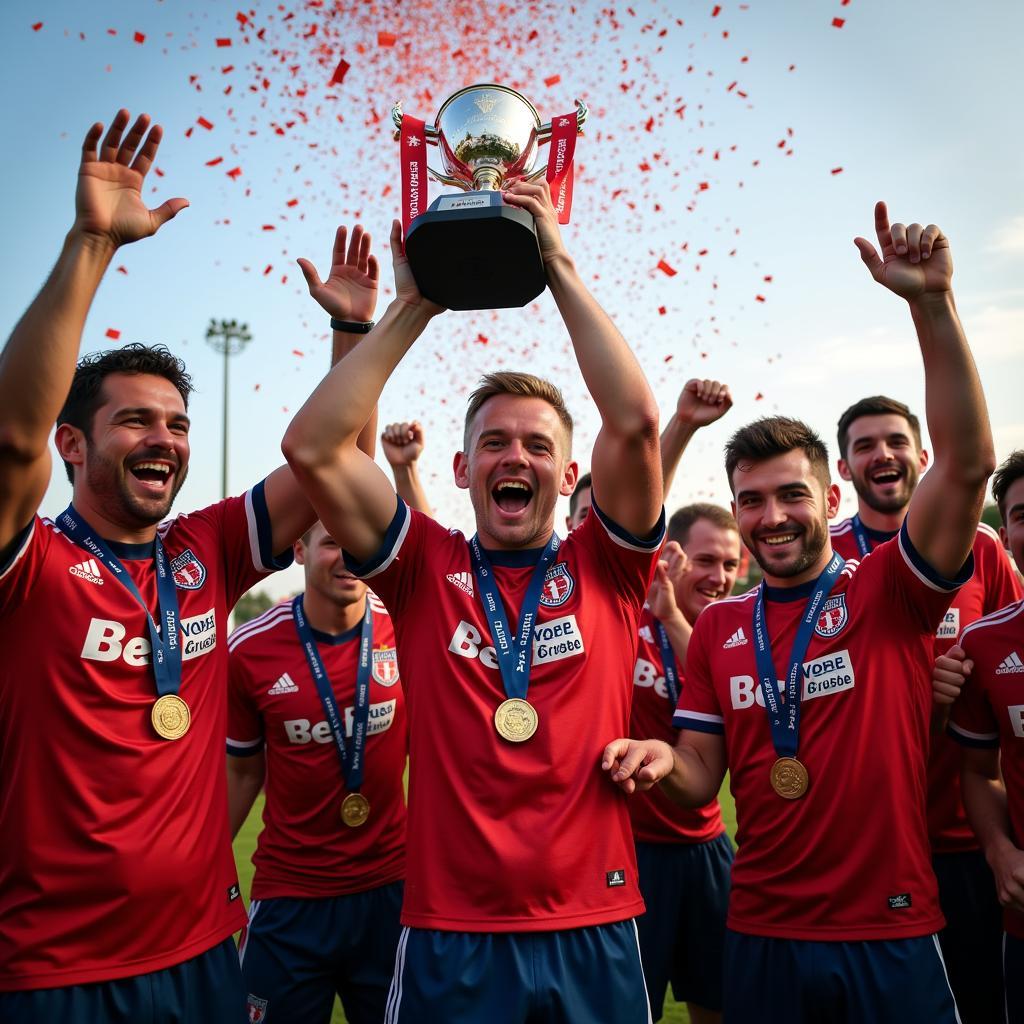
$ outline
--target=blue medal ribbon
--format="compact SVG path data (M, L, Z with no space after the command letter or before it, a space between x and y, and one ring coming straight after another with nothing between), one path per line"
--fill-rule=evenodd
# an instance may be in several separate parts
M799 726L801 699L802 665L822 606L838 579L845 562L841 556L836 553L815 582L814 590L807 602L794 639L785 682L785 715L781 706L778 683L765 621L764 600L764 582L760 584L755 601L753 617L756 662L775 750L779 757L795 757L799 746Z
M514 637L510 635L507 616L490 561L476 534L470 542L471 559L478 589L494 647L505 692L508 698L526 699L532 664L532 636L546 572L560 545L560 539L553 533L537 563L522 602L517 631Z
M162 696L179 693L182 676L182 656L179 625L179 610L177 592L162 543L158 535L154 539L154 555L160 623L159 627L131 576L106 543L70 504L57 520L63 532L78 546L87 551L103 564L136 600L146 614L157 693Z
M666 687L674 710L679 700L680 686L677 662L666 631L660 621L654 617L655 631L659 646Z
M855 514L851 520L851 525L861 558L870 553L871 549L870 541L865 528L858 514Z
M365 747L368 729L372 639L373 635L372 611L368 595L361 628L360 643L351 746L346 743L344 726L323 661L304 611L303 595L299 594L292 602L293 615L298 635L309 665L336 747L346 788L352 792L358 792L362 784L365 760Z

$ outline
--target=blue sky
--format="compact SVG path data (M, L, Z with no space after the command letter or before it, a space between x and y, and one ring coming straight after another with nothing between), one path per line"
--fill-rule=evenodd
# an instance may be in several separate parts
M737 399L732 413L693 442L669 499L670 508L696 497L728 501L720 450L729 430L758 415L779 412L803 416L832 443L838 412L865 393L888 392L924 412L923 375L907 308L871 281L851 244L854 234L871 234L873 202L885 198L896 220L936 221L952 239L958 304L986 387L999 457L1024 444L1020 383L1024 366L1024 210L1017 69L1024 8L1008 0L976 10L950 0L634 4L609 15L607 3L504 5L359 3L13 3L0 7L0 38L8 97L2 117L7 145L0 210L11 240L0 304L2 330L8 332L48 271L70 224L78 149L86 127L121 107L152 112L168 133L148 187L154 200L184 194L193 205L158 236L122 251L98 296L84 334L85 351L136 340L164 342L186 359L200 387L193 406L193 460L178 508L198 507L220 497L221 369L203 334L211 316L247 320L255 340L232 364L230 485L237 492L279 464L279 440L289 418L327 367L327 319L307 295L294 258L306 255L325 271L335 226L359 217L381 243L398 208L398 158L385 121L394 99L430 121L446 94L475 81L498 80L522 89L547 118L586 98L593 116L577 148L576 203L564 236L588 283L639 353L666 415L688 376L728 380ZM441 521L470 530L469 500L450 483L466 395L482 372L499 367L529 369L560 382L578 422L577 455L583 464L598 425L549 295L522 311L447 314L432 325L389 384L381 401L381 422L416 415L426 423L425 475ZM58 469L42 510L57 513L70 492ZM327 84L342 57L352 66L340 87ZM274 583L276 593L296 585L295 572ZM678 271L671 278L656 268L661 259ZM845 487L843 514L854 506Z

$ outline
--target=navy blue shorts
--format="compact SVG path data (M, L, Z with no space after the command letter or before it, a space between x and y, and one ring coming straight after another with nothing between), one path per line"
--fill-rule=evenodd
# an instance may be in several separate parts
M110 981L48 989L0 993L0 1020L5 1024L131 1024L248 1024L245 994L233 939L229 937L208 951L183 963L158 971Z
M934 854L932 860L938 884L940 905L947 923L939 938L952 989L964 1023L1001 1021L1003 981L1002 972L1002 911L998 901L994 878L981 850L960 853Z
M253 901L250 907L249 921L239 940L239 956L248 995L250 1021L271 1024L323 1024L330 1021L335 994L340 996L348 1024L380 1024L393 972L404 883L396 882L359 893L322 899L277 898Z
M670 982L675 999L712 1010L721 1010L724 944L733 848L726 834L704 843L636 843L639 885L648 910L636 920L653 1021L661 1020L666 989Z
M728 930L726 940L723 1024L905 1024L959 1024L959 1018L946 975L937 935L903 939L846 942L793 940L747 935Z
M1024 940L1004 933L1002 962L1005 980L1005 1021L1009 1024L1024 1024Z
M384 1024L600 1024L649 1024L650 1018L634 922L630 920L610 924L552 932L510 933L473 933L403 928Z

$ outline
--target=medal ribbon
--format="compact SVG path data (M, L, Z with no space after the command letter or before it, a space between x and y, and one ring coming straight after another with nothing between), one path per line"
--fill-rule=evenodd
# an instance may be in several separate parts
M765 621L764 600L764 582L759 586L754 606L753 621L756 662L775 750L779 757L795 757L799 746L799 726L801 699L802 665L822 606L837 581L845 561L835 553L832 559L815 582L814 591L808 600L793 643L785 684L785 717L781 706L777 678Z
M475 534L470 543L471 560L478 588L494 646L505 691L507 698L526 699L532 664L532 635L546 572L561 543L556 534L552 534L537 563L523 599L516 636L509 635L508 620L490 560Z
M578 128L576 110L571 113L553 119L546 177L560 225L569 223L572 203L574 176L573 162Z
M346 743L344 726L323 661L318 650L315 638L304 611L303 595L299 594L292 602L293 615L298 635L307 659L338 753L343 779L350 792L358 792L363 780L369 713L370 666L373 631L372 612L368 596L361 627L360 643L351 746Z
M860 555L863 559L871 550L870 542L863 524L858 513L852 517L851 524Z
M400 138L402 201L403 239L407 236L412 222L426 209L427 191L426 162L426 143L424 121L403 113Z
M654 619L656 634L659 646L666 687L674 709L679 702L680 686L677 662L666 631L660 620Z
M154 539L154 558L157 581L157 593L161 631L131 576L103 539L96 535L91 527L70 504L57 520L62 531L78 546L87 551L103 564L135 599L145 612L152 653L152 661L157 691L160 696L179 693L182 676L182 656L179 625L179 610L177 592L162 543L158 535Z

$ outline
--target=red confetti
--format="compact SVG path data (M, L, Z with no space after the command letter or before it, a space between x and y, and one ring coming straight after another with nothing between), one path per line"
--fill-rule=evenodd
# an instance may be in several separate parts
M663 259L660 259L657 265L657 269L659 269L669 277L675 276L677 272L674 268Z
M832 169L830 173L833 175L838 175L836 174L842 173L843 169L841 166Z
M134 42L141 45L145 42L146 35L141 32L135 30L134 35Z
M767 301L766 300L765 297L759 294L755 296L756 301L763 303Z
M717 17L720 13L722 9L720 5L715 5L712 10L711 17Z
M489 338L482 333L478 333L476 338L473 343L485 345L489 344Z
M32 30L36 32L40 31L43 26L44 22L37 22L31 26Z
M755 395L755 401L760 401L764 399L763 393L759 392Z
M667 308L665 306L662 306L658 307L659 316L660 315L664 316L667 312Z
M128 273L127 269L122 264L116 268L117 272L127 275Z
M268 264L265 268L263 272L263 277L268 275L272 272L273 266Z
M665 356L663 361L667 364L668 363L674 358L674 354L670 354L666 356Z
M334 72L330 80L329 85L342 84L346 74L350 68L350 64L345 60L341 59Z
M298 199L294 198L287 201L286 205L289 207L294 207L298 205Z
M219 157L206 161L206 166L215 166L223 162L224 157L220 156Z
M232 40L229 38L218 38L214 41L216 42L216 46L221 48L226 47L230 47L232 44Z
M107 328L105 332L106 337L112 340L117 340L121 337L121 331L113 328Z
M698 187L700 191L708 190L710 186L708 182L700 182Z
M261 226L263 231L271 231L276 230L275 225L269 224L265 224Z
M551 87L561 82L561 78L560 74L555 74L544 79L544 86Z
M392 33L384 31L378 31L378 46L383 47L393 47L397 41L397 36Z
M227 176L228 176L235 180L243 173L240 167L236 167L226 172Z
M208 130L212 130L214 126L211 122L204 117L201 116L197 118L197 124L201 127Z
M292 354L298 357L304 357L304 352L297 349L293 349Z
M831 23L833 27L838 28L842 28L845 23L845 18L834 17Z

